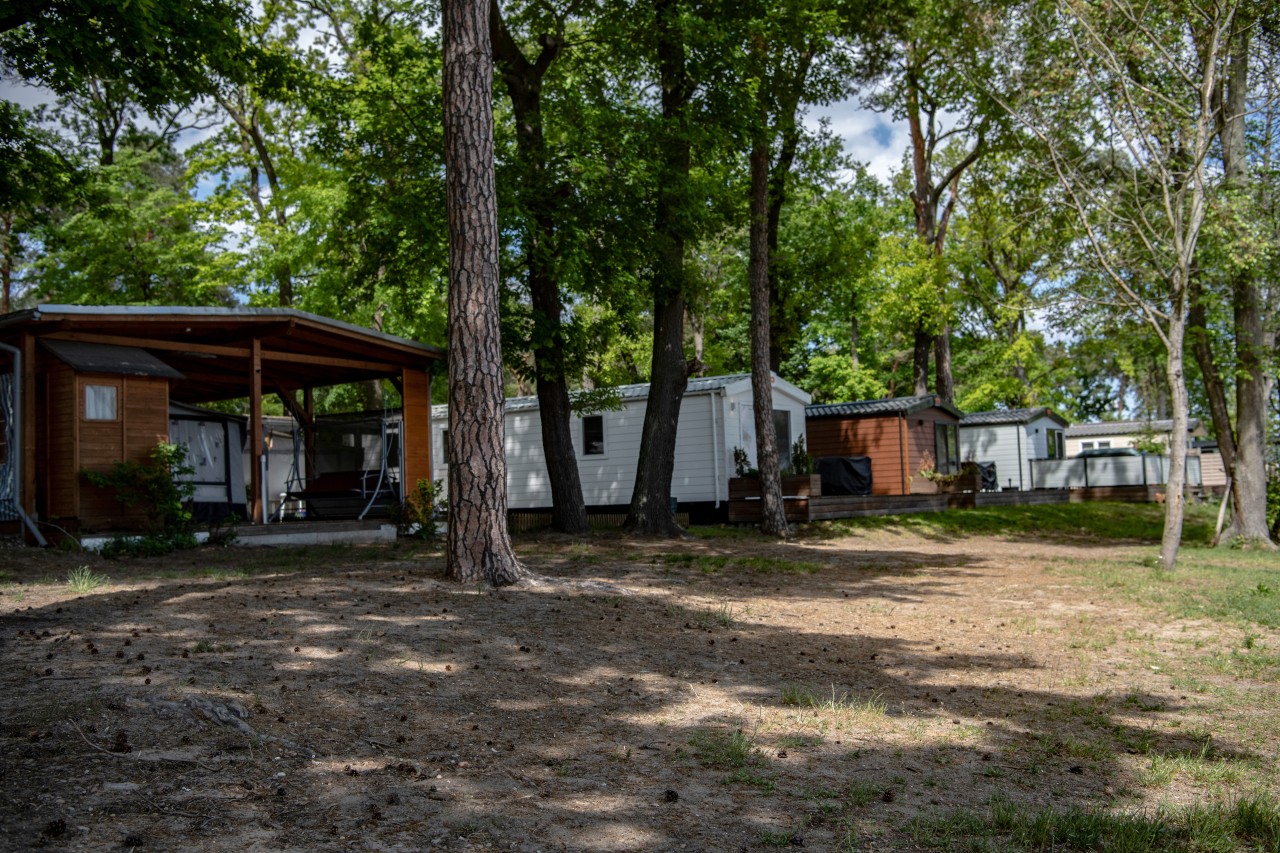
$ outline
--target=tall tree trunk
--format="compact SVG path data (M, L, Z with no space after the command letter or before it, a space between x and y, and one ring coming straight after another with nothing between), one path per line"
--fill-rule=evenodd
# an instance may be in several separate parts
M1172 425L1169 450L1170 454L1169 476L1165 492L1165 514L1159 562L1163 569L1171 571L1176 568L1185 514L1185 499L1188 409L1189 403L1184 368L1185 323L1186 311L1184 298L1175 298L1168 329L1167 377L1172 409Z
M913 396L921 396L928 393L929 364L929 357L935 337L921 328L917 328L914 333L913 366Z
M1190 296L1191 303L1188 318L1188 336L1193 354L1203 379L1213 426L1227 478L1234 478L1236 446L1224 382L1210 348L1207 331L1207 317L1199 281L1193 281Z
M578 535L588 533L589 527L572 437L571 404L564 353L563 303L554 260L554 236L559 218L557 199L560 187L551 186L541 114L541 84L548 69L563 50L563 39L547 33L539 39L542 49L534 63L528 60L507 28L497 0L490 0L490 30L495 59L505 82L515 119L517 146L523 168L520 193L527 215L523 236L534 325L531 348L533 356L541 434L552 499L552 527L561 532Z
M450 459L447 570L450 577L461 582L487 581L495 586L515 583L527 574L511 548L507 525L507 499L502 370L499 316L499 250L496 203L491 92L492 64L488 25L488 0L446 0L444 7L444 70L443 81L447 209L449 230L448 348Z
M945 323L934 341L935 357L936 385L938 396L949 405L954 403L954 386L952 374L952 369L950 337L950 325Z
M674 0L655 0L655 25L664 135L661 145L661 172L655 216L656 267L652 281L654 300L651 378L632 499L624 526L630 532L669 536L683 534L670 507L671 487L679 413L691 366L686 364L683 347L685 272L685 211L692 154L687 125L688 104L694 89L686 68L680 5Z
M756 438L756 452L762 499L761 530L767 535L784 538L788 535L784 508L776 431L773 422L772 389L770 366L770 321L768 223L768 196L769 148L765 131L762 127L750 153L750 240L748 275L750 290L751 314L750 335L751 339L752 393ZM767 116L760 116L760 121L767 121Z
M1270 381L1266 371L1269 356L1275 344L1275 334L1266 321L1264 305L1256 271L1246 268L1237 272L1232 283L1233 315L1237 360L1235 375L1236 409L1235 454L1231 471L1233 479L1233 520L1221 541L1241 538L1248 542L1272 544L1266 516L1267 478L1265 464ZM1224 170L1229 186L1241 191L1250 183L1246 144L1246 119L1249 113L1248 92L1250 25L1242 19L1232 35L1228 66L1225 75L1225 95L1219 128Z

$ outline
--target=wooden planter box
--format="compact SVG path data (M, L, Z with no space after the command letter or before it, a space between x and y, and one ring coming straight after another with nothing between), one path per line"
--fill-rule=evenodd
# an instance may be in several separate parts
M949 494L971 492L980 492L982 488L982 478L979 472L961 474L954 481L946 482L941 482L920 476L913 478L911 485L911 494Z
M782 477L782 493L784 497L820 497L822 492L820 475L813 475L787 475ZM761 497L760 477L734 477L729 479L729 499L756 498Z

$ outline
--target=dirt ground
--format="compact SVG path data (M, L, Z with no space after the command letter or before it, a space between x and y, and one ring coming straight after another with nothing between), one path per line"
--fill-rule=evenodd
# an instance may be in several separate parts
M911 850L911 818L986 805L994 794L1033 806L1136 808L1198 800L1206 791L1187 779L1153 788L1142 781L1154 755L1191 753L1211 737L1216 753L1274 765L1280 747L1274 718L1261 727L1235 718L1214 691L1192 692L1171 673L1190 636L1220 642L1202 623L1172 621L1076 578L1071 569L1117 546L971 539L939 540L882 531L851 538L776 544L748 536L660 544L599 533L587 544L547 536L519 539L516 550L547 584L496 592L446 582L440 552L419 546L200 551L136 562L108 562L91 555L12 549L0 553L0 708L0 847L5 850L392 851L745 851L792 845L812 850ZM83 564L111 579L93 592L77 596L64 579ZM1232 688L1277 691L1266 683Z

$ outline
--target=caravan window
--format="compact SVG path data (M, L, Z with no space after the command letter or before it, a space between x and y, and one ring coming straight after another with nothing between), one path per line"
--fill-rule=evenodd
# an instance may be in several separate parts
M959 471L959 464L958 425L935 421L935 470L940 474L951 474Z
M603 415L594 415L582 417L582 455L603 455L605 451L605 443Z
M440 440L442 467L448 467L450 463L449 452L449 434L448 430L442 430L440 434Z
M1052 459L1065 459L1063 431L1058 429L1046 429L1047 447L1047 458Z
M117 387L113 385L84 385L85 397L84 416L86 420L112 421L117 420Z

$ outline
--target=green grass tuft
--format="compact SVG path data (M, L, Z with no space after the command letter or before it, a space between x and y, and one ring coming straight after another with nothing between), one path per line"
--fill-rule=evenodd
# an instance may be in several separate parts
M78 594L89 594L109 582L109 578L105 575L96 573L88 566L81 566L70 571L67 577L67 585L74 592Z

